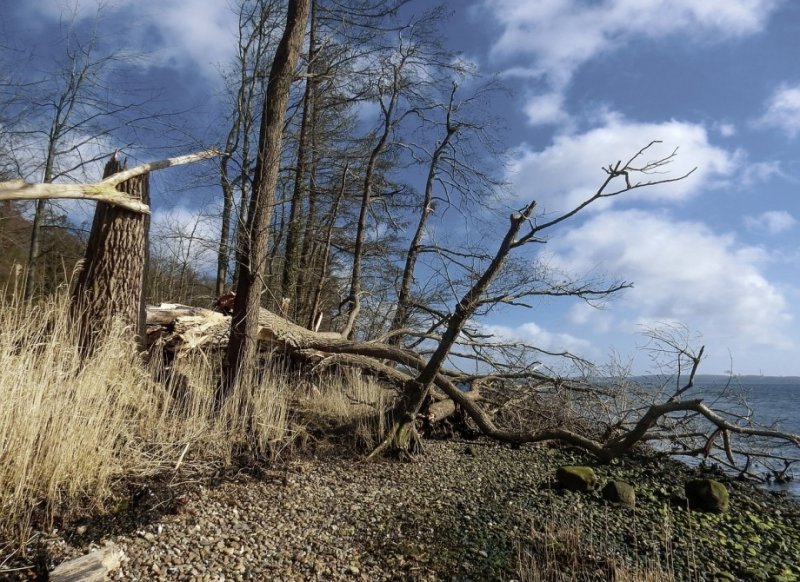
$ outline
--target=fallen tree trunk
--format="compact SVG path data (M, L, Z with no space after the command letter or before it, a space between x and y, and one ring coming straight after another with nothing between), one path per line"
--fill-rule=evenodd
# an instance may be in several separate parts
M700 400L674 400L650 405L616 432L604 437L592 437L564 426L544 426L537 430L511 430L497 426L491 414L480 405L481 391L466 391L458 384L468 378L471 385L493 376L479 377L444 371L433 375L432 403L422 413L432 421L441 421L454 413L457 407L469 416L485 436L503 442L517 444L556 440L582 448L605 462L626 454L638 443L648 441L660 417L677 412L691 412L701 416L716 429L738 434L765 437L800 447L800 436L774 430L734 425L708 407ZM299 326L268 310L260 309L257 340L263 348L276 350L299 359L318 371L333 367L350 367L377 378L396 389L400 397L405 397L414 384L417 374L427 366L427 360L412 350L379 342L359 342L348 340L335 332L315 332ZM148 337L161 339L163 348L178 356L199 348L225 348L230 329L231 317L208 309L163 303L160 307L147 307ZM563 381L532 373L531 378L565 386ZM386 365L387 360L397 367Z

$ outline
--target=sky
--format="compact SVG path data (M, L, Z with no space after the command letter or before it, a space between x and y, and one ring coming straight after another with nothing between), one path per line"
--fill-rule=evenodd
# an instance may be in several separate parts
M602 363L613 353L634 358L634 371L647 372L648 358L636 349L646 343L641 330L662 323L684 323L707 352L701 372L800 376L800 71L800 2L787 0L450 0L445 42L486 75L499 75L513 90L494 104L507 129L502 136L510 158L503 174L511 185L510 204L521 206L533 198L548 215L566 211L594 191L604 178L601 167L629 157L653 140L660 140L651 157L679 152L666 178L698 168L684 181L636 192L604 202L550 233L544 252L549 265L571 273L606 274L635 284L599 309L574 300L542 301L532 309L503 309L483 323L499 335L523 339L549 350L568 350ZM122 0L105 2L105 23L112 37L124 30L125 43L148 52L147 71L151 82L162 83L163 99L194 109L201 120L223 88L219 71L234 49L235 18L227 2L216 0ZM6 45L28 45L41 59L69 4L53 0L0 0ZM198 195L187 190L154 199L155 224L193 223L199 208L215 203L213 191ZM99 0L81 0L77 20L94 18ZM433 3L413 0L406 10L421 11Z

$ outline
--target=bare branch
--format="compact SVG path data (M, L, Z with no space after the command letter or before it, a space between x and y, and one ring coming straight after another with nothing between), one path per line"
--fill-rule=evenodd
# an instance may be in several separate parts
M140 165L113 175L99 182L85 184L27 183L21 180L0 183L0 200L75 199L82 199L102 202L121 207L134 212L146 214L150 213L149 206L123 193L116 190L116 186L131 178L148 172L208 159L219 155L219 151L214 149L198 153L161 160Z

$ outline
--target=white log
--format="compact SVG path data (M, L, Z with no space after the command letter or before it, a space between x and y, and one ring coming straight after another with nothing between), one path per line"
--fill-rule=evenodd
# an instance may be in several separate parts
M129 179L148 172L211 158L220 154L215 148L198 153L146 163L117 173L99 182L84 184L41 183L28 183L21 180L0 183L0 201L7 200L70 199L83 199L106 203L144 214L150 214L149 206L123 192L116 191L116 186Z
M113 184L98 183L86 184L38 183L27 183L21 180L0 183L0 200L27 200L50 199L83 199L106 203L124 208L139 213L150 214L149 206L123 193L116 190Z
M116 546L112 544L75 559L64 562L54 569L49 575L49 581L54 582L100 582L107 579L108 573L120 567L124 553Z

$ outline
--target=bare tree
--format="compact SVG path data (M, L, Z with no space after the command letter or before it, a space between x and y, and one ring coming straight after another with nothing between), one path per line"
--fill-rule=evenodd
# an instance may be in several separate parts
M207 159L219 155L215 149L204 152L142 164L125 170L113 156L106 166L105 177L99 182L82 184L28 183L21 180L0 183L0 201L17 200L72 199L92 200L99 203L83 265L73 296L73 314L83 325L85 344L91 344L91 334L102 330L113 317L118 316L129 323L143 342L143 308L144 280L148 254L148 219L150 214L147 178L149 172Z
M225 369L218 396L218 402L224 401L238 377L243 377L253 371L256 365L258 317L261 302L262 286L261 276L268 250L269 230L272 215L281 154L281 143L290 89L308 17L309 0L290 0L287 11L286 26L275 54L262 115L255 177L246 226L237 254L240 272L236 289L236 295Z
M360 194L360 204L354 243L352 269L348 294L342 303L346 316L342 333L352 338L362 305L363 281L362 274L368 223L378 183L380 165L386 162L385 155L392 144L399 126L407 117L436 106L430 102L428 93L431 89L430 79L447 74L457 67L451 55L442 50L438 42L434 23L440 21L440 13L433 12L403 28L398 35L397 45L378 58L377 78L369 81L373 86L375 101L379 108L379 123L374 133L363 176Z
M278 21L275 17L278 7L276 0L242 0L238 7L238 38L236 59L227 80L231 101L231 119L220 164L220 175L223 197L215 290L217 296L222 295L230 282L229 266L233 238L236 232L246 224L246 211L252 184L251 172L254 162L254 153L251 146L258 120L257 105L265 92L266 77L263 73L268 58L274 47L274 37L278 31ZM235 197L237 190L240 194L237 212Z
M306 176L311 138L312 125L314 116L314 98L317 93L317 81L314 69L318 51L316 34L317 24L317 0L311 0L309 44L305 84L303 95L300 127L298 139L294 185L290 205L281 288L281 297L290 302L292 311L296 309L296 287L300 266L300 240L301 231L300 220L301 206L306 185Z
M145 115L142 111L152 97L127 93L121 86L109 83L109 76L121 60L131 61L137 57L122 51L104 52L100 47L100 16L99 12L93 30L85 37L73 23L66 23L63 41L64 53L55 70L43 72L40 78L23 80L19 88L19 106L12 132L21 176L25 178L38 174L38 181L44 183L73 179L76 172L107 155L110 138L127 125L136 126ZM46 198L36 201L29 247L25 288L26 299L33 295L37 279L42 228L46 214Z
M499 154L489 127L498 123L486 114L487 98L501 88L494 80L480 84L467 98L459 97L458 83L453 81L446 96L439 105L421 117L423 122L432 126L430 133L434 143L426 148L421 135L411 143L403 143L415 165L428 167L416 213L416 225L405 255L403 270L398 289L395 309L386 339L391 344L400 344L406 330L411 324L412 316L417 309L415 303L432 308L435 302L431 296L427 300L420 296L419 287L414 285L417 263L422 255L433 254L444 260L455 258L453 252L436 243L431 218L437 213L441 215L455 207L455 211L469 211L491 198L502 185L486 167L485 159L496 160ZM433 288L428 293L438 294L440 289ZM465 259L463 245L461 251L456 253ZM430 320L429 312L424 319Z

